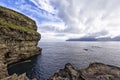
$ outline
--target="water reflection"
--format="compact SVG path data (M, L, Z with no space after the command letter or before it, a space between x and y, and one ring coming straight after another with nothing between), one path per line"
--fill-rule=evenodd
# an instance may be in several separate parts
M10 64L10 65L8 65L8 74L11 75L15 73L19 75L21 74L26 73L28 77L32 79L32 78L35 78L35 76L34 75L36 74L34 73L36 71L34 69L35 66L38 65L36 64L37 62L38 55L31 58L29 60L23 61L18 63ZM33 75L34 74L34 75Z

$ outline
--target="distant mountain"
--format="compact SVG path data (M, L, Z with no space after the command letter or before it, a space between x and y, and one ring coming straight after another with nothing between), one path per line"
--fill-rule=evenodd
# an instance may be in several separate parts
M88 37L75 38L72 38L65 41L120 41L120 36L118 36L113 38L109 37L104 37L100 38Z
M72 39L74 38L66 40L67 41L97 41L97 39L92 37L84 37L80 38L76 38Z
M97 41L112 41L112 38L110 37L104 37L100 38L97 38Z
M120 36L116 36L118 37L114 37L113 40L116 41L120 41Z

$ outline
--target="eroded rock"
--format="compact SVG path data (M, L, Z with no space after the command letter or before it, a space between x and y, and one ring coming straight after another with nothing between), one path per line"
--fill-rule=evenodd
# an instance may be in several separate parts
M80 71L75 69L69 62L68 64L66 64L64 69L60 69L59 72L56 73L47 80L84 80L81 76L81 72Z
M1 79L2 80L29 80L26 75L25 73L18 76L17 74L14 74L5 78Z
M48 79L49 80L120 80L120 68L118 67L113 66L100 63L93 63L89 65L90 66L84 69L77 70L70 64L66 64L64 69L59 70L59 72L55 73L53 76Z
M120 80L120 68L118 67L113 66L109 65L107 65L100 63L93 63L91 64L90 64L88 68L81 70L83 76L85 80Z
M33 56L39 53L40 53L41 49L37 47L37 44L41 37L39 33L35 30L37 30L37 27L35 21L34 21L26 16L25 16L22 14L12 10L2 7L0 7L0 53L4 59L4 63L10 64L11 63L19 61L19 60L28 58Z
M16 75L13 75L9 76L8 73L7 69L7 65L19 62L19 61L23 61L30 58L31 57L36 55L40 53L41 52L41 48L37 47L37 44L41 37L41 36L37 31L37 27L35 21L22 14L17 12L10 9L5 8L0 6L0 79L7 80L27 80L27 78L25 74L23 75L19 75L19 76L15 74ZM23 79L24 78L26 79Z

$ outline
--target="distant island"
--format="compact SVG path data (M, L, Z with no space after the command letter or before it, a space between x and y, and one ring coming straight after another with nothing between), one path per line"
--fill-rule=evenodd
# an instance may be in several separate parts
M120 41L120 36L117 36L113 38L109 37L102 37L98 38L92 37L87 37L75 38L71 38L65 41Z

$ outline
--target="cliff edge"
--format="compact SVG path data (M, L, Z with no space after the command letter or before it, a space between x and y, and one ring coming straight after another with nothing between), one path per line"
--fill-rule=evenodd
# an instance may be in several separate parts
M22 14L17 12L10 9L5 8L1 6L0 7L0 79L5 78L7 75L8 77L7 71L7 67L5 67L9 64L13 64L12 63L20 61L25 60L40 53L41 49L42 48L37 47L37 44L41 37L39 33L37 31L37 27L35 21L34 21L26 16Z

